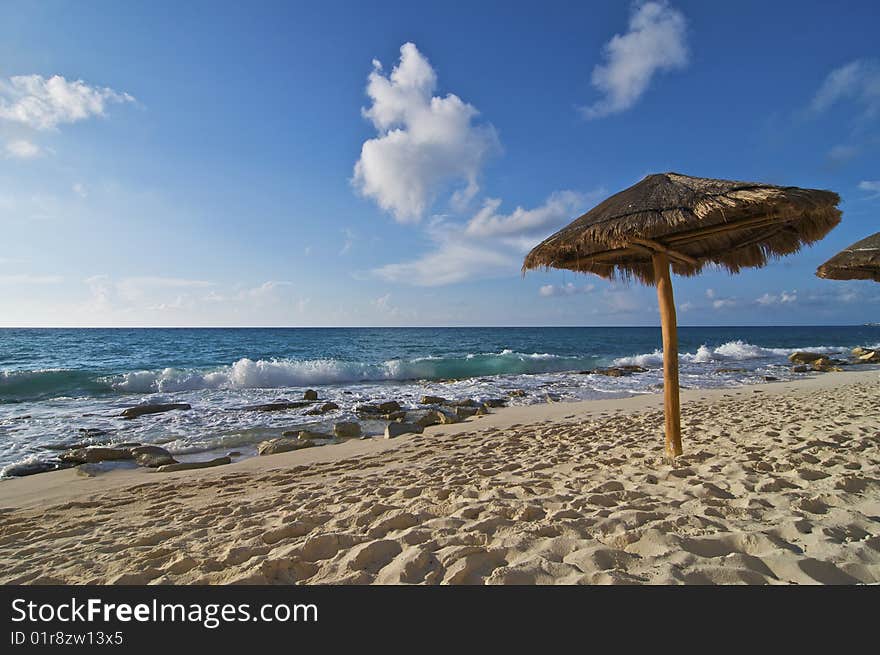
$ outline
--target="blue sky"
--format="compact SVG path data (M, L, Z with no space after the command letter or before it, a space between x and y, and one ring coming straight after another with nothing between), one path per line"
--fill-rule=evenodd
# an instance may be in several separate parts
M822 281L813 276L816 266L842 248L880 228L880 54L876 33L880 10L875 2L853 2L839 8L817 2L674 2L274 3L3 2L0 14L0 325L655 325L658 321L654 289L561 272L519 274L522 257L537 242L604 198L659 170L830 189L842 195L843 222L820 243L768 266L733 276L721 271L674 281L680 325L841 324L880 320L880 284Z

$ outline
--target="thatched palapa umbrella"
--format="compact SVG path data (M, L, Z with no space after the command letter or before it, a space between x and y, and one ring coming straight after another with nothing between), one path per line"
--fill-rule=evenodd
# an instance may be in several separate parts
M665 430L667 454L671 457L681 454L677 327L670 272L690 276L698 274L707 264L715 264L735 273L743 268L764 266L769 258L789 254L825 236L840 221L839 196L830 191L775 186L766 184L692 177L676 173L651 174L637 184L609 198L534 248L526 257L522 269L554 268L593 273L609 279L634 276L646 284L656 285L660 310L664 359Z
M880 283L880 231L846 248L817 268L816 275L821 278L840 280L869 279Z

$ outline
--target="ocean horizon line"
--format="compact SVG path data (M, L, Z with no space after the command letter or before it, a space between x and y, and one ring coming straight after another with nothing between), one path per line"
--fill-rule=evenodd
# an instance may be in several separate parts
M0 330L176 330L266 330L270 329L287 330L372 329L406 330L427 329L621 329L660 328L659 320L657 324L626 325L622 324L610 325L515 325L403 325L391 326L357 325L353 326L335 325L310 326L266 325L211 325L207 326L191 325L183 326L173 325L101 326L97 325L71 326L38 325L0 326ZM870 322L866 323L774 323L752 324L679 324L677 328L713 328L726 329L790 327L815 328L856 327L876 327L879 323Z

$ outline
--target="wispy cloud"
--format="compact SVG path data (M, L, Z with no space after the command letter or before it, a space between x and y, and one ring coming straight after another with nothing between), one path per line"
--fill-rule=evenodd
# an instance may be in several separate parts
M355 233L349 228L343 228L344 239L343 244L339 252L339 255L344 255L350 252L354 244L356 237ZM307 256L310 252L306 252Z
M791 291L793 292L783 291L778 294L763 293L763 295L756 299L756 303L762 306L767 306L791 304L797 302L798 298L797 294L797 290Z
M517 208L509 214L498 213L502 202L497 199L488 199L477 213L464 223L452 221L436 217L424 229L434 248L423 256L406 262L389 264L376 269L372 272L382 279L419 286L439 286L461 282L468 279L493 277L518 273L522 262L522 254L586 207L587 203L602 191L594 191L587 194L565 191L552 194L543 204L531 209Z
M873 59L858 59L835 69L828 74L810 103L810 111L814 114L820 114L842 101L848 100L854 103L860 109L862 118L874 118L880 115L880 61Z
M832 70L825 78L802 115L809 119L815 119L827 113L835 107L839 107L844 116L849 112L851 124L851 132L845 142L834 146L827 152L827 159L833 167L841 166L861 155L871 139L866 137L865 132L880 116L880 59L857 59Z
M830 148L827 154L827 158L832 165L837 166L844 164L856 158L860 153L860 149L858 146L845 144L839 144Z
M604 188L585 194L567 190L552 193L542 205L529 209L518 206L509 214L498 213L502 199L490 198L485 200L483 206L467 223L465 234L472 237L504 239L516 245L525 240L531 247L541 238L573 218L573 214L584 210L590 202L605 194Z
M69 81L58 74L48 78L37 75L23 75L0 80L0 119L15 122L39 130L55 130L59 124L72 123L97 116L104 116L108 104L135 102L131 95L108 88L91 86L81 80Z
M373 270L375 275L388 281L418 286L441 286L461 282L471 278L489 277L517 270L520 260L509 253L492 249L481 243L472 243L462 237L460 227L452 229L447 228L432 229L431 236L435 243L435 249L419 258L405 262L388 264Z
M570 282L563 285L554 285L552 284L541 286L539 290L539 295L543 297L547 297L568 296L591 293L595 288L594 284L576 285Z
M361 112L371 121L379 135L363 143L360 157L355 165L353 183L359 192L375 201L401 223L419 222L432 205L438 191L449 183L463 182L464 186L456 191L453 198L457 207L462 208L479 191L478 178L484 162L499 146L494 128L490 125L474 125L478 110L455 95L435 96L437 77L434 69L412 42L401 46L401 59L388 76L384 75L381 63L375 59L366 90L373 104Z
M867 180L859 182L858 187L860 190L868 192L872 198L880 197L880 180L870 181Z
M739 301L734 297L722 297L712 288L708 288L705 292L706 297L711 301L711 305L713 309L718 310L732 308L738 305Z
M598 65L592 70L592 85L605 96L591 105L580 109L586 119L595 119L624 111L632 107L646 91L656 73L683 69L688 65L689 55L686 39L686 20L681 12L669 6L665 0L659 0L634 5L630 18L628 31L624 34L617 34L605 45L603 53L606 62Z
M44 154L41 148L28 140L20 139L6 143L5 148L6 156L10 158L25 159L34 159Z

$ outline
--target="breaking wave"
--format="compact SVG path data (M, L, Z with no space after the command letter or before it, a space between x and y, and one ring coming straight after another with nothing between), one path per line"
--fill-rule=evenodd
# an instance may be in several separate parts
M767 348L744 342L740 340L734 340L713 348L703 344L694 353L688 352L680 353L679 358L681 362L698 364L765 359L777 359L787 356L796 350L802 350L825 354L832 354L846 352L846 347L821 346L798 348ZM618 358L613 361L615 366L634 365L650 368L662 366L663 360L662 350L657 349L650 353Z

